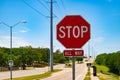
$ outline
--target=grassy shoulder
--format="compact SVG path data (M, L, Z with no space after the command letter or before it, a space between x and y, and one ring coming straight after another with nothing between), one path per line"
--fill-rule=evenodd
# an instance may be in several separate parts
M85 80L91 80L90 75L91 75L90 71L90 67L88 67L88 71L84 79Z
M98 65L94 63L93 66L94 64L97 68L97 76L98 76L100 80L120 80L119 76L118 76L114 74L109 72L109 68L105 66L101 65Z
M59 69L56 69L54 70L53 71L53 72L50 72L50 71L43 74L41 74L29 76L21 77L11 79L13 80L35 80L45 78L51 76L52 74L53 73L58 72L63 70ZM6 80L10 80L8 79L3 79Z

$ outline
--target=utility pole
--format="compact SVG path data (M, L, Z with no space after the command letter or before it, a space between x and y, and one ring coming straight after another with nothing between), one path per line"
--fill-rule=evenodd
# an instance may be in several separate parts
M92 51L93 59L95 59L95 55L94 48L92 46Z
M50 0L50 71L53 71L53 0Z
M88 52L89 64L90 62L90 39L88 42Z

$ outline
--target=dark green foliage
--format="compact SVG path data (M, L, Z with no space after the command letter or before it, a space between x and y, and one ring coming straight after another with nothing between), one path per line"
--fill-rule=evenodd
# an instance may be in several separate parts
M18 67L24 64L26 64L28 66L33 66L33 64L34 62L34 65L41 66L41 65L44 66L48 65L50 52L49 48L33 48L30 46L25 46L27 47L12 48L12 58L14 62L14 66L17 66ZM10 58L10 49L8 48L4 48L0 47L0 67L2 66L6 66L4 67L8 66ZM67 60L67 58L65 58L59 49L53 54L54 56L53 55L54 61L54 63L65 63Z
M59 49L55 51L57 52L54 53L54 62L57 63L64 63L68 60L63 56L63 52L62 54Z
M21 66L23 64L28 64L26 65L31 66L33 63L35 61L39 63L42 62L48 62L49 49L47 48L33 48L30 46L25 46L27 47L13 48L12 49L12 58L14 62L14 66ZM8 66L10 57L10 49L8 48L4 48L0 47L0 66Z
M120 51L116 52L107 54L102 54L98 55L95 61L96 63L100 65L104 65L108 67L110 70L110 72L112 72L116 74L120 75Z
M98 55L95 61L97 64L101 65L105 65L105 63L107 55L105 52L104 54L102 54Z
M83 57L76 57L76 61L78 61L78 63L83 61Z
M0 66L7 66L8 65L9 55L7 53L6 49L2 48L0 48Z

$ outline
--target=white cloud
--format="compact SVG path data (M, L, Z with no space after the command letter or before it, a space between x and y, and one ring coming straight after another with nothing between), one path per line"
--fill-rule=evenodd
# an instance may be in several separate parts
M31 44L26 40L22 38L16 37L12 37L12 46L15 47L26 46ZM0 36L0 47L10 47L10 37L8 36Z

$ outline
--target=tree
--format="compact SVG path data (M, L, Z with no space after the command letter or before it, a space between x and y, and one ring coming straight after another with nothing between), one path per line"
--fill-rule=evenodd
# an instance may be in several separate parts
M97 64L101 65L105 65L105 63L107 55L108 54L104 53L99 55L98 55L95 61Z
M110 71L111 72L115 73L119 75L120 75L120 57L119 59L120 53L118 52L114 52L116 53L112 53L107 56L106 61L106 66L109 67Z
M78 61L78 63L82 61L83 61L83 57L76 57L76 61Z
M100 65L104 65L108 67L110 71L110 72L120 75L120 57L119 59L120 55L120 51L116 52L115 52L107 54L102 54L98 55L95 61L96 63Z
M0 48L0 66L7 66L8 64L9 59L9 55L6 53L4 53L4 48Z
M61 51L59 49L55 51L57 52L54 53L54 62L57 63L64 63L68 60L63 56L63 52L62 54Z
M42 58L41 56L41 61L48 62L49 50L48 48L41 48L41 52Z

